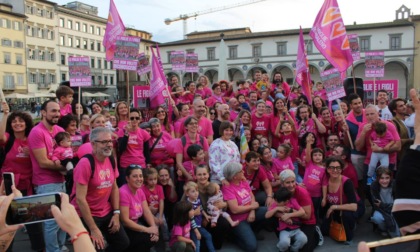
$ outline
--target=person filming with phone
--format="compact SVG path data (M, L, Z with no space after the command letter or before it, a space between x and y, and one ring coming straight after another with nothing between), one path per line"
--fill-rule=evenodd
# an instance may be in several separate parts
M103 127L99 127L92 130L90 134L90 142L92 146L92 154L85 155L79 162L74 169L74 182L72 190L71 202L75 207L85 226L89 231L95 248L99 251L124 251L129 245L129 240L124 230L120 224L119 192L116 180L119 174L112 156L113 145L112 132L107 128Z

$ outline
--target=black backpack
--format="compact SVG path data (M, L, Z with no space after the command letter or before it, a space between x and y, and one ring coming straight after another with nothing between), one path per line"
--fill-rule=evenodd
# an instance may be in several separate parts
M1 169L6 158L7 153L10 151L14 144L15 138L14 134L10 134L9 137L9 138L4 147L0 147L0 169Z
M73 173L74 168L73 170L68 171L67 175L66 176L66 190L67 194L71 195L74 182ZM94 158L92 154L86 154L81 159L83 158L87 158L89 161L91 169L91 174L90 179L92 179L94 175L95 167L95 162ZM115 173L116 166L115 161L115 160L113 156L110 156L108 157L111 163L112 167ZM72 195L70 202L75 196L76 195Z

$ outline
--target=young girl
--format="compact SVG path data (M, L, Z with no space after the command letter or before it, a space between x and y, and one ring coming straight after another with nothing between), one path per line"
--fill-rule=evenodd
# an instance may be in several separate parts
M198 185L194 182L190 181L185 184L184 189L184 193L186 197L186 200L192 204L194 212L194 217L192 223L191 239L195 242L196 252L200 252L200 240L204 240L207 246L209 252L215 251L215 249L212 241L212 237L210 233L203 227L201 227L201 222L202 224L203 217L208 221L210 221L210 217L203 209L200 197L199 198Z
M379 167L376 172L376 179L371 185L371 190L372 200L374 203L374 212L370 220L377 225L380 231L387 233L392 237L399 236L399 230L397 225L393 217L391 212L395 195L395 184L392 178L392 171L387 168L383 167Z
M84 114L81 116L80 127L80 134L83 136L88 135L90 132L90 116L88 114Z
M232 227L238 226L239 222L238 220L234 221L231 218L229 214L222 209L219 209L215 206L216 202L223 201L223 194L221 190L220 191L220 186L216 183L211 182L207 185L206 190L207 195L209 196L207 202L207 209L211 216L211 227L215 227L220 216L221 215L229 222Z
M326 205L327 186L328 181L326 179L326 170L323 161L325 156L323 150L315 147L312 151L312 146L316 140L312 134L309 134L306 139L306 150L305 148L306 156L306 166L303 181L303 183L306 187L312 199L316 218L319 220L319 212L321 205L324 206Z
M169 243L172 251L191 252L196 250L195 244L190 238L191 224L190 219L193 218L194 214L191 203L186 201L177 202L174 208L174 213L173 217L174 225L171 234L170 242Z
M155 222L160 228L163 240L165 243L169 241L169 232L166 220L164 214L164 195L162 186L157 184L158 176L158 171L154 168L149 168L144 170L144 178L145 184L141 187L146 197L147 202L152 213L155 217Z
M294 166L292 160L290 156L292 148L289 143L282 143L284 144L280 144L277 150L277 159L279 162L281 170L278 171L278 175L279 174L284 170L289 169L293 171L294 171Z
M60 132L56 134L55 139L57 146L54 150L53 152L52 161L53 161L58 165L63 165L66 169L67 171L59 171L64 175L70 170L72 170L74 167L71 161L72 161L73 155L71 136L68 132Z
M193 144L187 148L187 153L189 157L191 160L184 162L183 161L183 166L191 177L190 179L183 175L182 171L179 169L177 170L178 180L177 187L177 191L178 195L182 195L184 188L183 188L185 183L189 181L196 181L195 173L195 169L198 165L203 164L205 164L204 160L205 158L205 154L203 149L201 145L195 144Z

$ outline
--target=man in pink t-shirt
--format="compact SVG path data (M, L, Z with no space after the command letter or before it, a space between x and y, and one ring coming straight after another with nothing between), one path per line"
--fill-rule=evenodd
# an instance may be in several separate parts
M33 170L33 176L32 180L35 187L35 192L38 194L56 192L65 192L64 176L59 172L67 170L62 165L53 163L52 159L55 143L54 138L57 133L65 131L61 127L57 126L58 121L60 117L60 109L59 104L54 101L50 100L43 103L41 107L42 121L32 129L28 137L28 146L30 151L29 153ZM44 223L44 238L47 251L59 251L64 245L66 233L60 229L55 221L49 221Z
M123 228L120 224L119 195L119 190L115 179L119 176L117 167L113 167L111 162L113 146L112 133L108 128L99 127L92 130L90 137L90 141L93 149L92 154L94 161L94 170L88 158L82 158L74 169L74 182L72 192L72 202L85 225L89 230L93 242L96 248L100 250L105 249L105 239L109 246L106 250L113 251L123 251L129 246L129 240Z
M263 136L268 138L270 143L271 143L270 122L270 116L265 114L265 110L266 106L264 101L260 99L257 103L256 111L252 114L251 118L252 126L252 137L255 138L259 138Z
M230 121L232 122L236 119L238 115L241 110L240 105L237 99L235 98L230 98L228 105L229 105L230 111Z
M206 111L206 107L204 101L200 99L196 99L193 103L193 109L194 117L197 118L198 122L198 133L202 136L206 138L207 138L208 143L210 146L213 140L213 135L214 133L212 127L212 122L208 118L204 117L204 115ZM181 135L185 134L186 132L185 126L181 123L180 131L182 132Z

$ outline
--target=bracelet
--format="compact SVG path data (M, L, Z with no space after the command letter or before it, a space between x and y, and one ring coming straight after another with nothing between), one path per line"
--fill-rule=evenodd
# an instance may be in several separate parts
M113 214L120 214L121 213L119 209L115 209L113 212Z
M83 232L80 232L74 236L71 240L72 245L80 236L85 234L89 235L89 232L85 231L81 231Z

